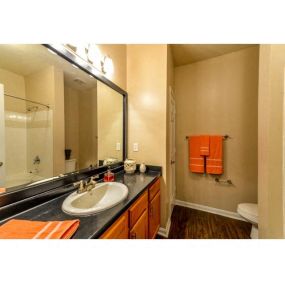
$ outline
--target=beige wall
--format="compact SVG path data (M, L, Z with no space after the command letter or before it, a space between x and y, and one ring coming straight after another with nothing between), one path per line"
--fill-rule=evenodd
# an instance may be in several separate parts
M285 45L261 45L260 49L259 88L259 123L258 136L259 140L258 147L258 157L259 161L258 168L258 193L259 215L259 234L261 238L280 238L284 237L284 185L283 181L284 171L284 138L283 140L284 132L284 77L285 55Z
M65 148L72 150L71 157L76 159L77 169L82 169L90 166L91 165L97 164L97 111L96 88L85 90L77 90L65 84L64 98L65 104Z
M107 158L116 158L120 161L124 160L123 159L123 96L112 89L106 85L98 81L97 86L97 101L98 123L98 160L104 160ZM120 150L116 150L116 143L120 143Z
M79 107L79 102L78 91L66 85L64 87L64 99L65 105L64 109L65 115L65 147L66 149L70 149L72 150L71 154L71 158L76 159L77 166L78 168L79 158Z
M236 212L238 203L245 202L257 203L257 113L258 91L258 47L253 47L196 63L175 68L176 129L176 146L177 150L176 161L176 173L177 199L225 210ZM195 174L188 171L188 145L185 136L193 134L228 134L233 138L224 142L224 173L222 178L232 180L234 185L230 186L215 183L214 176Z
M5 120L5 170L7 178L20 174L27 173L27 147L26 114L26 103L24 101L4 96L4 106L6 119ZM8 94L22 98L26 98L25 89L25 80L23 76L17 74L0 68L0 81L4 86L4 92Z
M79 154L79 169L90 167L88 166L97 164L98 157L97 156L97 123L97 103L96 88L84 91L79 93Z
M163 166L163 176L161 182L161 226L165 228L169 213L169 206L167 205L168 193L166 186L166 122L167 92L166 88L167 84L167 45L127 45L127 90L129 95L128 114L128 157L134 159L139 163L145 162L147 164ZM133 149L133 143L139 143L139 151L134 153Z
M106 75L107 78L123 89L126 90L127 83L126 80L126 58L127 54L126 53L127 49L125 44L99 44L96 46L98 46L100 50L103 55L108 55L113 61L114 66L114 70L113 74L109 75Z

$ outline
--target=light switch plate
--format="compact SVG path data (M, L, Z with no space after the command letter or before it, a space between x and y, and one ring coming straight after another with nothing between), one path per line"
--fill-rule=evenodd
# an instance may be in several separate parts
M121 146L119 142L117 142L116 145L116 150L119 151L121 150Z
M138 150L139 152L139 144L138 143L134 143L133 146L133 151L137 152Z

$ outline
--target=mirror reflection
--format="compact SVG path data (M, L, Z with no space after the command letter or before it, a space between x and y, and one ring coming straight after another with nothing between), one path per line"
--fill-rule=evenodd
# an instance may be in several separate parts
M12 191L20 185L28 185L45 182L58 177L61 175L92 166L106 165L123 160L123 96L111 88L73 65L41 45L0 45L0 192Z

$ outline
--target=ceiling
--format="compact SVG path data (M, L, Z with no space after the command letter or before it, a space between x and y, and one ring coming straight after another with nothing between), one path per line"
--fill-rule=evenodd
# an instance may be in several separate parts
M256 45L248 44L173 44L171 45L173 56L174 62L174 66L184 65L211 58L219 56L224 54L229 53Z
M78 68L75 67L67 61L57 55L50 53L47 48L41 45L37 44L0 44L0 68L10 71L19 75L26 76L32 74L50 66L55 66L63 71L65 84L71 87L80 91L84 91L96 87L97 80Z

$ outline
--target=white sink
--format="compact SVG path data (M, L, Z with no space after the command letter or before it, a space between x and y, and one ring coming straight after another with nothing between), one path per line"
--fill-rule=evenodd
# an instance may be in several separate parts
M103 183L98 183L95 188L89 191L79 194L76 191L69 195L64 201L62 205L62 209L65 213L73 215L81 216L85 216L97 213L108 209L115 206L121 202L126 198L128 194L128 190L127 186L121 183L115 182L107 182Z

